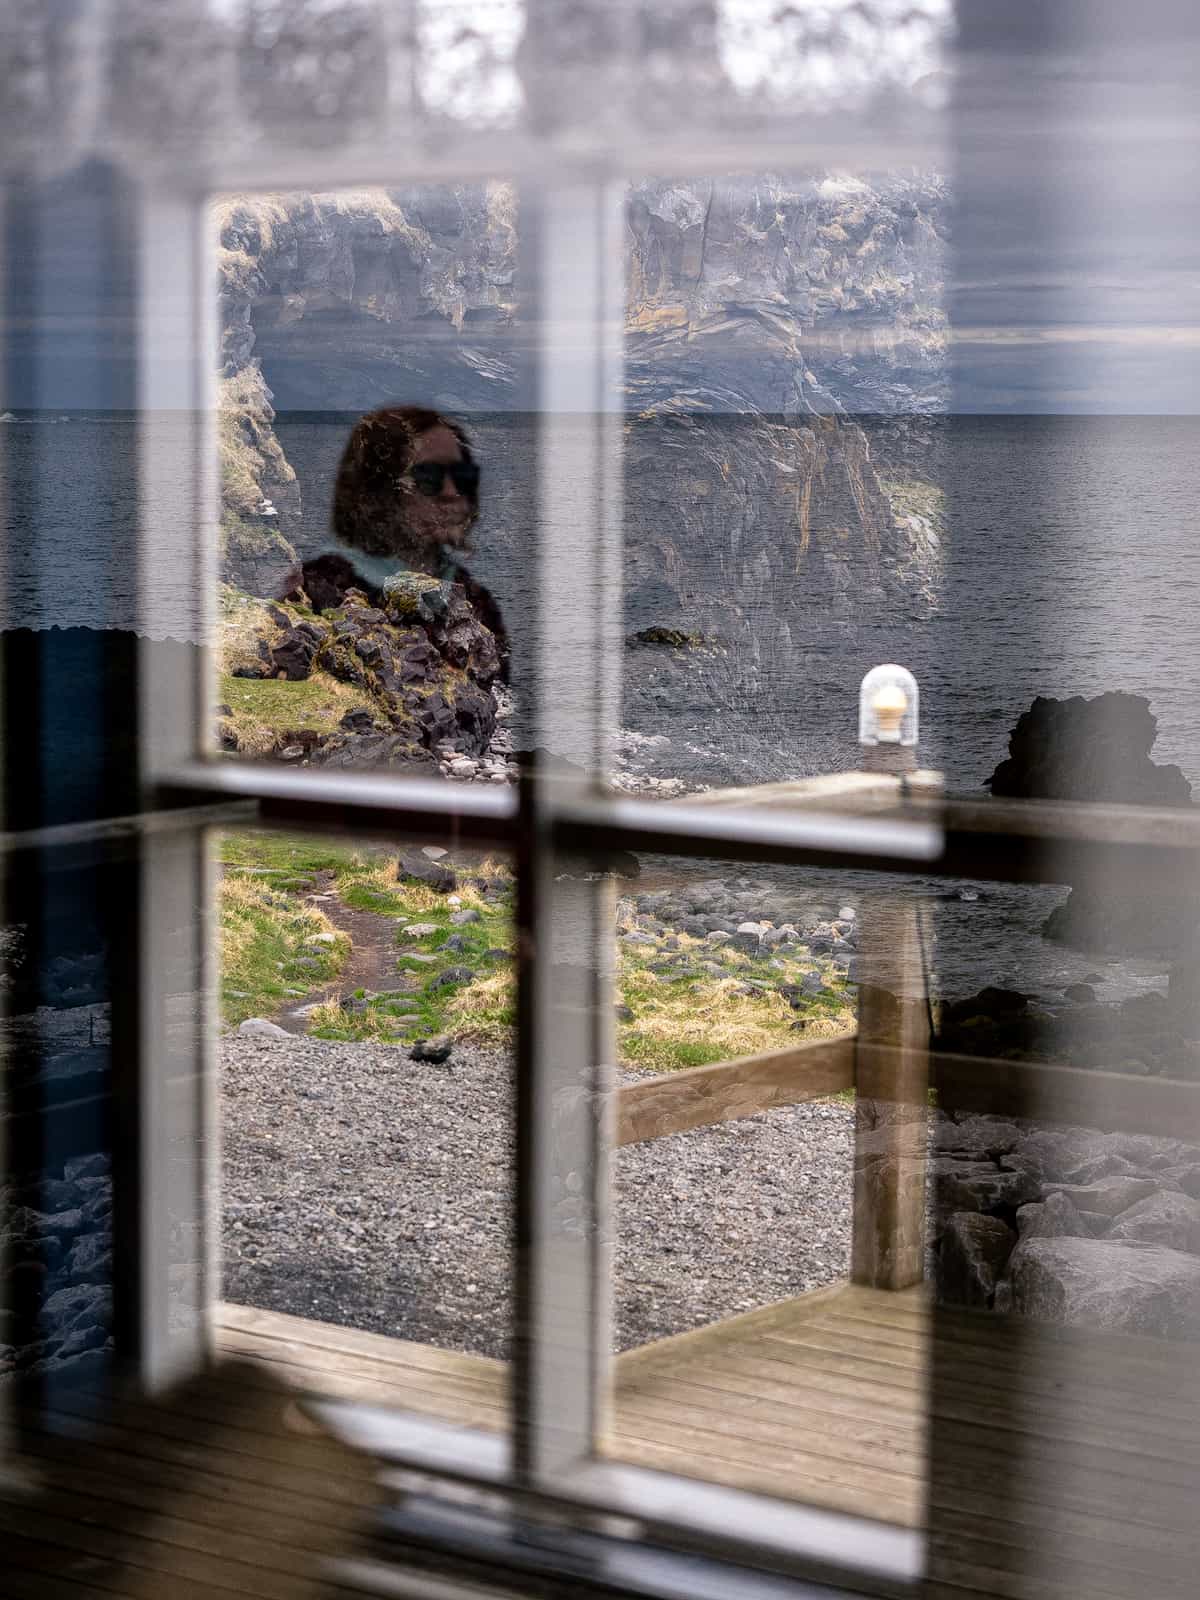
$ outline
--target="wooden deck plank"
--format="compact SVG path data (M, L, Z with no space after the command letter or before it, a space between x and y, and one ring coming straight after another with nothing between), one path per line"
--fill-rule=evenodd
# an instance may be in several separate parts
M909 1526L930 1526L930 1594L961 1600L1076 1600L1084 1591L1102 1600L1191 1600L1200 1552L1200 1447L1190 1350L1155 1341L1007 1323L1000 1318L934 1312L923 1289L891 1293L842 1285L657 1342L617 1358L610 1455L642 1465ZM408 1351L378 1337L289 1322L278 1324L280 1369L313 1388L344 1359L341 1382L400 1404L422 1386L441 1403L467 1406L489 1391L500 1415L505 1391L504 1364L452 1353ZM228 1339L271 1360L271 1315L238 1313ZM938 1453L932 1474L926 1460L931 1419Z
M67 1600L96 1595L116 1600L233 1600L319 1600L324 1560L349 1548L377 1498L372 1465L325 1433L297 1404L295 1387L265 1367L228 1361L215 1370L197 1373L161 1400L122 1398L81 1388L42 1418L41 1432L25 1429L27 1484L0 1493L1 1594L60 1594ZM6 1586L9 1572L22 1574L20 1588Z

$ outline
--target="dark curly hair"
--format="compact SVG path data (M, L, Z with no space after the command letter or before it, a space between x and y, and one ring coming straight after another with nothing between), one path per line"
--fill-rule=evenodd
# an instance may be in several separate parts
M464 461L473 464L475 459L466 433L457 422L430 409L414 406L385 407L362 416L353 428L340 463L333 498L333 530L339 542L370 556L385 556L415 551L422 541L407 530L398 482L412 464L416 439L437 426L444 426L458 438ZM478 513L478 494L468 494L472 522Z

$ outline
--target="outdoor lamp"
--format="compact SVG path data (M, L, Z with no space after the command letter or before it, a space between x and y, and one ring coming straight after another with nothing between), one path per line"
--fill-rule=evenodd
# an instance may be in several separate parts
M903 667L893 664L885 664L873 668L862 680L860 695L859 743L868 747L883 745L915 747L918 739L918 686L912 674Z

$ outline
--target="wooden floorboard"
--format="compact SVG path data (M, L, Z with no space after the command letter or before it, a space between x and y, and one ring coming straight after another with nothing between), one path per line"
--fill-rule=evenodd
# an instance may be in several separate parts
M929 1599L1062 1600L1194 1600L1200 1552L1200 1390L1190 1378L1192 1348L940 1311L935 1320L923 1290L888 1293L841 1285L646 1346L617 1358L610 1455L638 1464L926 1530L929 1542ZM275 1341L287 1375L318 1387L344 1357L350 1363L341 1382L377 1387L377 1394L457 1422L478 1421L482 1409L505 1427L506 1377L502 1363L231 1309L224 1323L229 1347L270 1360Z
M296 1386L266 1366L227 1360L217 1371L200 1374L157 1403L84 1391L56 1396L55 1406L23 1424L22 1478L0 1483L0 1595L19 1600L208 1600L324 1600L324 1560L352 1552L377 1498L374 1468L321 1430L297 1403Z

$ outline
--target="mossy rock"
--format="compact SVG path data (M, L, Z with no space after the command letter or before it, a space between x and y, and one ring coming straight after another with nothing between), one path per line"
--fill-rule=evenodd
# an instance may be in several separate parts
M673 648L694 648L703 644L704 640L701 634L658 626L654 626L634 633L630 638L630 643Z

